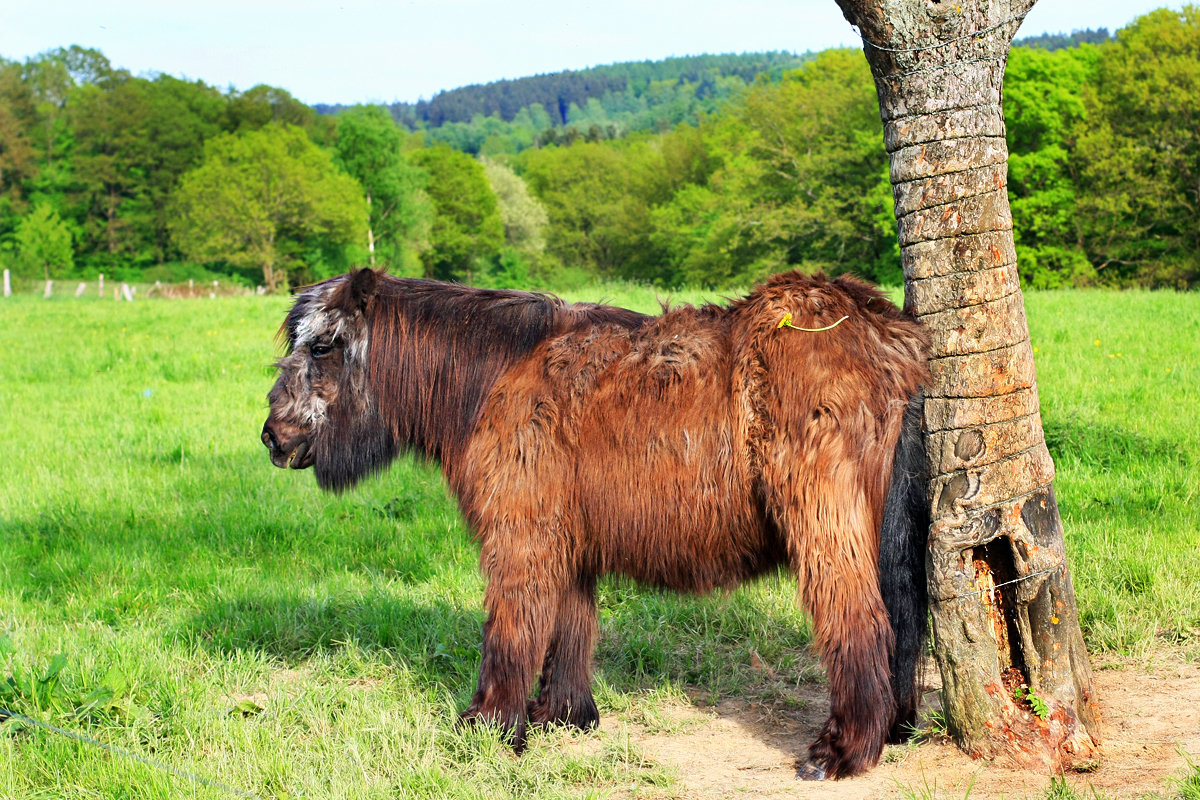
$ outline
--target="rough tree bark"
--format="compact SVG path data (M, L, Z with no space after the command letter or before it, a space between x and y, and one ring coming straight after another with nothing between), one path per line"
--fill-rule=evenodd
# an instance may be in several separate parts
M1054 770L1091 766L1099 755L1100 733L1091 671L1082 640L1053 487L1054 467L1044 442L1032 354L1018 278L1007 188L1007 152L1001 103L1004 72L1012 37L1034 0L837 0L846 18L859 29L877 87L889 156L906 284L906 299L933 336L932 379L925 406L933 514L928 571L936 655L944 683L943 698L949 730L966 752L985 757L1009 757L1022 766ZM1023 683L1037 699L1015 696Z

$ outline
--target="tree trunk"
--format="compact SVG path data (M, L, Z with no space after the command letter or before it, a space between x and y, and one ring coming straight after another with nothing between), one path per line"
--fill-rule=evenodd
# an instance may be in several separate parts
M277 292L279 288L279 284L278 275L275 266L276 257L277 253L274 246L275 236L274 231L267 234L265 245L262 249L265 255L262 266L265 284L268 292L273 294Z
M371 193L367 191L366 198L368 209L368 227L367 232L368 238L369 266L375 268L375 240L372 225L370 219L372 200Z
M1035 0L837 0L847 19L859 28L876 83L889 155L906 286L906 301L931 332L931 380L925 408L932 511L928 571L936 655L943 680L944 708L950 732L969 754L988 757L1008 756L1020 766L1052 770L1092 765L1098 757L1100 734L1091 671L1081 636L1073 588L1065 560L1062 529L1052 485L1054 469L1043 437L1032 354L1019 284L1007 190L1007 152L1001 103L1004 72L1012 36Z

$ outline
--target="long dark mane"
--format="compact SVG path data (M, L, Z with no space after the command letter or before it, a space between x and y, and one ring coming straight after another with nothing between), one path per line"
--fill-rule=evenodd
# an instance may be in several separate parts
M595 304L569 304L552 295L512 290L488 290L427 280L386 277L379 283L369 317L370 351L368 381L383 419L395 440L408 445L429 458L448 462L461 452L477 422L481 408L498 377L547 338L578 327L605 324L631 329L641 326L649 317L626 309Z

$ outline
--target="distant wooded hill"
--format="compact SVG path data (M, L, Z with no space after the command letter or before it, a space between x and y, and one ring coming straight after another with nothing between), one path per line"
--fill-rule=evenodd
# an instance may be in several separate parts
M703 55L620 63L465 86L440 92L431 99L413 103L397 102L387 106L395 120L410 130L433 130L451 123L476 124L489 117L507 123L526 123L535 129L574 126L596 138L609 138L634 130L662 128L684 121L693 121L698 113L712 110L720 100L764 74L769 80L812 59L813 54L774 51L761 53ZM1098 44L1112 39L1107 27L1062 33L1044 34L1016 40L1016 45L1054 51L1085 43ZM336 114L347 107L340 104L316 104L317 113ZM477 153L482 141L473 147L460 136L447 138L449 143Z
M1078 46L1082 44L1100 44L1111 41L1113 37L1105 26L1097 29L1075 30L1071 34L1057 33L1047 33L1036 36L1025 37L1015 41L1015 46L1023 46L1053 51Z
M409 103L395 103L388 106L394 118L409 129L436 128L448 123L469 123L479 115L513 123L522 112L537 106L534 116L546 115L549 124L564 127L575 121L593 99L617 110L667 104L684 99L700 102L726 93L732 82L743 87L762 74L777 76L811 59L813 55L776 52L687 56L653 61L627 62L474 85L439 92L432 99ZM317 104L318 113L335 114L344 109L343 105Z

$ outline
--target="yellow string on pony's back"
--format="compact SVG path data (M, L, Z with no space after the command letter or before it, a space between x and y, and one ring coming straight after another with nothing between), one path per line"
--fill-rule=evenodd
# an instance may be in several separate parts
M831 330L843 322L848 319L848 315L842 317L832 324L818 328L807 328L796 326L792 324L793 315L788 311L777 325L777 329L781 329L785 327L807 332L821 332Z

